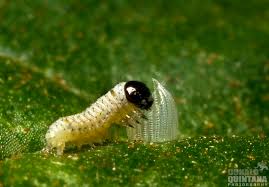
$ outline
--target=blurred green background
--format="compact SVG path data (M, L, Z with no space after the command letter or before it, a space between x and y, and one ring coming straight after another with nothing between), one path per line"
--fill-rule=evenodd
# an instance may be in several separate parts
M227 185L227 169L232 168L255 168L258 162L263 162L269 165L269 142L269 63L269 1L265 0L236 1L231 0L219 1L215 0L141 1L118 0L114 1L55 1L51 0L19 1L0 0L0 186L108 186L220 186ZM95 148L85 147L81 150L71 149L62 156L46 155L39 152L45 145L44 137L49 125L59 117L80 112L120 81L133 80L140 80L150 85L152 77L164 83L166 87L174 96L178 109L181 136L176 141L160 144L145 144L128 142L123 140L111 140ZM263 175L269 176L268 170Z

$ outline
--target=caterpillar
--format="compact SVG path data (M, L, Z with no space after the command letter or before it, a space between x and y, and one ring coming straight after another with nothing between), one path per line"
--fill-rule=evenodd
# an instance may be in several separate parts
M113 123L131 127L139 123L139 117L145 118L143 111L146 111L150 109L153 103L153 98L149 88L144 83L137 81L129 81L127 82L122 82L118 84L85 110L83 112L73 115L60 118L50 125L45 137L47 144L46 150L51 150L56 148L58 156L59 155L63 154L66 144L71 144L80 147L85 144L101 143L106 138L109 128Z

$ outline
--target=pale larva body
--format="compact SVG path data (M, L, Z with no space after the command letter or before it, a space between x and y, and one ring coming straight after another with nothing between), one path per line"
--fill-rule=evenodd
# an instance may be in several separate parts
M68 144L72 144L80 147L81 145L102 142L106 136L109 128L113 123L120 124L130 124L130 122L136 121L132 116L142 115L141 110L149 109L153 102L150 91L143 83L136 81L130 81L128 82L123 82L118 84L111 90L99 99L84 111L78 114L60 118L51 125L45 137L47 142L47 148L48 150L56 148L58 154L62 154L67 143Z
M140 140L146 142L161 142L174 140L178 138L179 132L178 127L179 129L178 122L178 114L175 102L170 92L162 85L155 79L153 79L154 90L152 95L153 95L154 102L150 110L144 113L146 115L147 119L140 124L132 123L133 128L127 128L127 134L129 140Z

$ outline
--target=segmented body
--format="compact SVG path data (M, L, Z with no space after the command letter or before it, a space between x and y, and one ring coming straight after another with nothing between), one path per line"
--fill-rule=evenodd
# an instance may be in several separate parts
M123 82L118 84L111 90L103 96L101 97L93 104L84 111L78 114L60 118L51 125L46 135L47 147L49 149L57 148L57 154L62 154L66 144L69 143L75 145L79 147L84 144L89 144L93 143L102 142L106 137L108 128L114 123L126 123L134 124L136 120L135 120L130 117L138 114L140 109L128 101L124 93L124 88L125 82Z

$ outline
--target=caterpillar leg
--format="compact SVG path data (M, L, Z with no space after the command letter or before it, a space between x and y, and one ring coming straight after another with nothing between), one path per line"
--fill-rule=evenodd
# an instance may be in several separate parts
M52 152L55 147L56 149L57 155L62 155L65 147L65 144L59 144L61 145L56 145L58 146L54 147L50 145L48 145L41 150L41 152L47 154L51 152L51 150Z
M141 130L145 128L145 124L147 124L148 116L147 118L147 113L144 111L138 110L134 110L130 115L130 117L126 117L125 119L127 124L130 124L128 125L134 127L132 128L127 128L128 137L129 136L136 136L132 138L134 139L137 140L141 140L143 139L142 135L145 133Z
M122 121L123 125L127 127L135 128L138 125L142 125L147 118L145 114L141 111L134 110L133 112L128 115L126 115L124 119Z
M65 145L63 142L62 144L60 144L56 147L57 155L62 155L64 151Z

